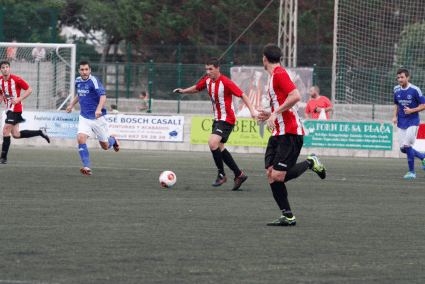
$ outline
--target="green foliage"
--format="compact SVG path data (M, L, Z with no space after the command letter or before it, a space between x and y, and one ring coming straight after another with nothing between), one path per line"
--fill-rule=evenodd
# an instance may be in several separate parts
M405 27L401 33L401 39L398 44L397 53L397 57L395 63L396 67L404 66L404 67L413 69L420 68L425 68L425 20L421 23L417 23L405 26Z

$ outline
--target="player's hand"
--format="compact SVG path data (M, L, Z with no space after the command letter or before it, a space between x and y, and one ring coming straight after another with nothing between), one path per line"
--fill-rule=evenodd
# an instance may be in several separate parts
M410 114L414 112L410 109L410 108L405 106L404 109L405 114Z
M102 115L102 111L96 110L95 113L95 119L97 119Z
M74 106L69 106L66 108L66 112L69 113L72 111L73 107Z
M271 113L268 111L261 109L259 111L258 109L257 119L260 124L262 123L269 118Z
M396 125L397 123L397 118L393 118L392 120L392 124Z
M256 110L252 110L254 111L251 111L251 117L255 120L259 119L258 118L258 112Z
M13 96L10 100L13 105L14 105L18 104L21 100L18 98L14 97Z
M267 129L272 130L275 128L275 122L277 115L273 113L274 114L271 114L267 122Z
M184 90L180 88L178 88L172 91L175 93L184 93L182 91Z

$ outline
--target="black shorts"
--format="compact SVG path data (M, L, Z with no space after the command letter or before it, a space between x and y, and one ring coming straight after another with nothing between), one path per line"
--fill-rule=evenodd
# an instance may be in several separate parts
M220 142L222 143L226 143L234 127L234 125L224 121L214 121L212 125L212 133L210 134L215 134L221 136L222 138Z
M5 119L5 124L9 124L16 125L25 121L25 119L23 119L22 114L21 112L16 112L8 111L7 114L6 121Z
M273 170L282 171L287 171L296 164L298 158L300 154L303 144L303 135L287 134L284 135L276 136L271 136L268 143L266 150L265 157L265 167L266 169L273 165Z

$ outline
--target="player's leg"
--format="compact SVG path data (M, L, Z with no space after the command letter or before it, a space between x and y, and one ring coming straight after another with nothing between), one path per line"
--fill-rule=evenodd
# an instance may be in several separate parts
M77 140L79 149L79 153L84 166L80 170L81 173L87 175L91 175L92 171L90 165L89 153L88 148L86 142L92 131L89 119L86 119L80 115L79 118L78 133Z
M46 132L46 128L43 128L39 130L25 130L19 131L19 127L15 127L11 133L12 135L15 139L30 138L38 136L40 136L45 139L48 143L50 143L50 139ZM12 112L11 115L13 118L16 125L25 121L22 116L22 113L18 112Z
M218 170L218 174L216 179L212 185L215 186L220 186L225 182L227 181L227 177L224 170L224 166L223 161L222 152L220 148L220 142L222 138L222 137L216 134L212 133L209 138L209 141L208 141L211 152L216 166Z
M105 150L109 150L108 149L113 147L117 153L120 149L120 144L114 135L109 136L108 134L108 130L106 118L103 116L93 121L93 123L92 128L97 137L98 137L100 146Z
M289 134L270 138L266 151L265 164L273 196L281 212L281 217L266 225L273 226L292 226L296 225L296 221L295 217L292 213L289 202L287 189L285 183L289 170L294 167L302 147L303 141L303 137L298 135L287 135ZM300 164L292 171L292 178L300 175L309 168L308 161Z
M400 131L400 128L399 131L399 145L402 152L406 153L409 170L409 172L403 178L410 179L416 178L416 173L414 167L415 152L412 146L414 143L416 138L417 126L412 126L404 130Z
M7 164L7 156L11 142L11 139L10 135L14 127L14 125L12 124L5 124L3 130L3 137L2 150L0 160L0 164Z

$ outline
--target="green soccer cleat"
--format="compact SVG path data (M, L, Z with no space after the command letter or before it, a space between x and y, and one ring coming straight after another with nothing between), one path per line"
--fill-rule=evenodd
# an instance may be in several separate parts
M294 215L292 218L288 218L288 217L282 215L281 217L274 221L270 223L267 223L267 226L295 226L296 224L296 220Z
M416 173L412 172L408 172L404 177L406 179L412 179L416 178Z
M312 166L311 170L318 174L321 179L325 179L326 177L326 170L324 166L319 160L316 155L312 153L306 159L312 162L313 162L313 168Z
M422 164L422 168L425 172L425 158L423 161L422 159L421 166Z

